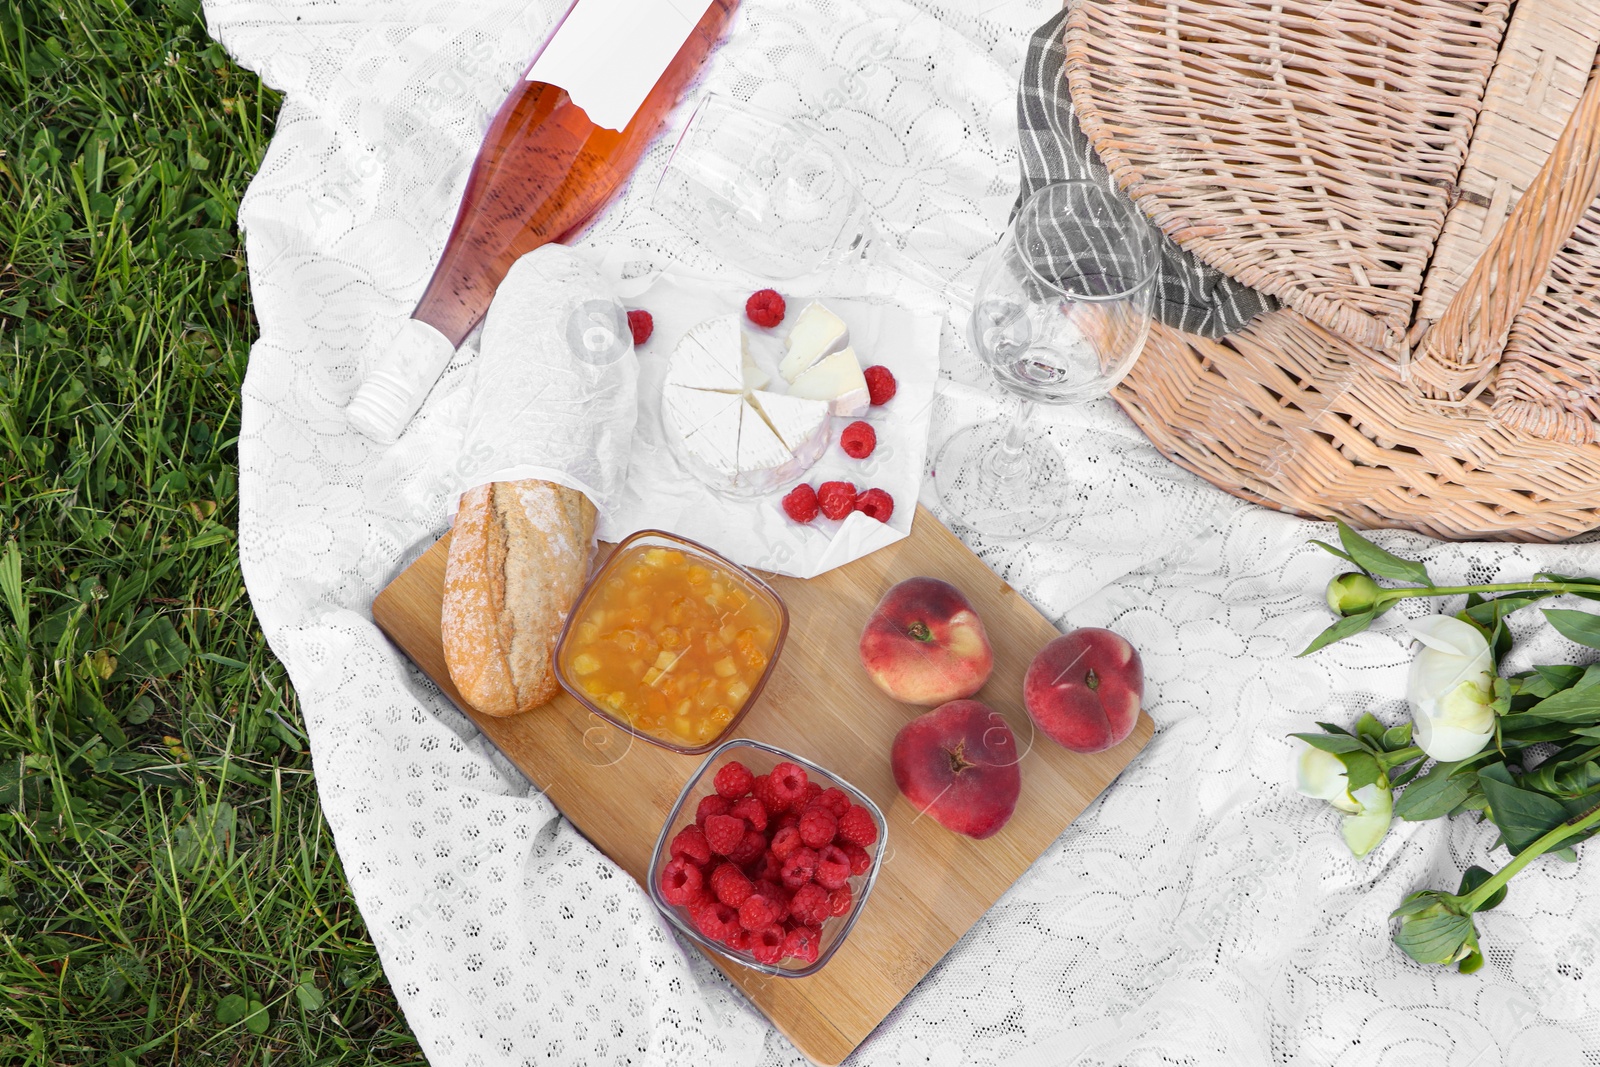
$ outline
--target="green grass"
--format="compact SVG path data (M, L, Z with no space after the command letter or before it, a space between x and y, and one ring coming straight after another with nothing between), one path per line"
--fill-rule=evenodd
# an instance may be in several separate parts
M257 626L240 579L235 534L239 390L254 329L245 267L235 231L237 204L271 137L277 98L207 39L196 3L0 0L0 1064L354 1064L421 1063L353 904L316 798L295 696Z

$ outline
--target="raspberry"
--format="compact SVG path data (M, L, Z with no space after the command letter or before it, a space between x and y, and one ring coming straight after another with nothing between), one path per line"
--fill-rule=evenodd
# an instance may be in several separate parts
M731 801L714 793L702 799L699 803L696 810L696 824L703 828L711 816L727 814L731 808Z
M790 894L777 880L757 882L756 891L769 900L777 911L775 922L782 923L789 917L790 909L789 899Z
M817 861L814 876L816 882L829 890L836 890L844 886L850 876L850 858L837 846L829 844L821 848L817 854Z
M681 830L673 839L669 848L669 853L672 857L685 859L697 865L704 865L709 863L711 855L709 844L701 827L697 825L690 825Z
M831 813L822 807L808 809L801 817L798 830L800 838L806 846L819 849L830 844L833 840L837 826L837 821Z
M779 914L780 909L774 902L758 892L753 892L739 907L739 923L746 929L754 931L775 923Z
M770 775L761 775L756 777L752 785L752 795L760 801L770 816L779 814L787 810L787 804L778 794L771 780Z
M760 857L767 847L767 840L764 834L755 830L747 830L742 841L728 856L729 861L742 865L748 864Z
M755 861L750 864L747 869L752 880L776 882L781 880L782 857L775 855L769 848Z
M791 827L797 830L800 814L792 811L787 811L779 816L775 825L776 829L782 829L787 827Z
M746 831L746 826L742 819L726 814L719 814L708 817L704 829L711 852L718 855L731 857L732 853L742 845Z
M802 800L796 804L795 808L803 813L806 807L823 793L823 787L818 783L807 781L804 794Z
M775 765L770 775L773 790L782 803L784 808L798 810L805 796L808 779L805 770L793 763L785 761Z
M855 506L856 493L855 488L850 482L836 481L822 483L816 492L821 514L830 519L844 519Z
M801 846L790 853L783 863L781 875L783 885L791 889L797 889L811 881L816 871L819 853L809 847Z
M719 769L714 776L713 783L717 794L732 801L743 797L749 792L754 779L753 774L739 761L731 761Z
M653 317L648 311L640 309L627 311L627 319L634 345L639 346L647 342L653 333ZM869 383L869 393L871 392Z
M875 430L869 423L859 420L846 425L840 436L840 445L845 453L855 459L864 459L871 455L875 449L877 441Z
M896 395L897 384L893 374L886 366L876 365L867 368L863 371L869 394L870 405L880 406L886 403Z
M750 954L759 962L767 964L776 964L782 959L783 953L782 947L786 936L782 928L774 923L751 933Z
M830 916L842 916L848 914L854 902L851 891L847 885L833 890L829 893L828 902Z
M735 801L728 814L744 819L753 830L762 831L767 829L769 819L767 811L761 801L752 796L744 796Z
M772 289L763 289L752 294L747 300L745 307L746 313L751 322L758 326L770 329L780 324L785 317L786 305L782 296Z
M781 502L784 512L797 523L809 523L817 517L819 510L817 493L809 484L801 483L783 497Z
M690 905L703 895L704 883L702 872L699 868L681 858L674 858L662 868L658 883L662 897L667 903L678 906Z
M691 917L698 929L707 937L717 941L722 941L740 929L737 922L737 911L732 907L718 900L706 900L691 910Z
M863 847L871 844L877 839L877 828L869 812L863 807L853 806L839 817L837 834L840 841Z
M806 809L820 807L830 812L837 819L852 807L851 803L847 794L837 787L829 787L807 802Z
M870 855L862 846L851 843L845 843L839 847L849 859L851 876L866 874L872 866L872 860Z
M773 836L769 847L771 854L781 861L786 858L804 843L797 828L792 826L779 829Z
M724 863L716 868L710 876L709 887L717 900L732 907L739 907L753 893L753 884L746 875L731 863Z
M815 963L819 957L820 941L820 932L814 928L806 926L795 926L785 936L783 947L783 955L807 963Z
M808 883L795 891L790 901L790 915L796 920L807 925L820 927L829 915L829 895L827 890L814 883Z
M727 938L725 943L731 948L740 952L749 952L752 944L751 932L742 928L736 931Z
M854 509L865 514L869 517L885 523L889 521L894 509L894 501L886 491L876 488L871 488L858 495L854 502Z

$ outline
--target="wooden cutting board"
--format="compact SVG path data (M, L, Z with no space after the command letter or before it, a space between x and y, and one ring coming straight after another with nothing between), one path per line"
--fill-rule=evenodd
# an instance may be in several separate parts
M878 881L848 939L825 969L806 979L771 978L712 955L712 959L804 1054L820 1064L835 1065L853 1050L1085 807L1109 785L1151 737L1154 723L1143 712L1131 737L1110 751L1088 756L1071 753L1034 732L1021 703L1021 681L1034 653L1058 631L930 514L919 508L910 538L815 579L770 578L792 613L788 641L758 705L745 717L737 733L794 751L841 775L874 798L888 819L887 847ZM857 643L861 626L885 589L917 574L942 578L963 589L984 621L995 653L994 675L978 697L1003 715L1018 735L1023 793L1011 821L994 837L977 842L949 832L907 804L894 784L888 756L894 734L921 709L893 701L874 686L858 662ZM508 720L479 715L463 702L447 675L440 640L441 591L449 537L448 533L374 599L372 618L595 845L636 879L644 878L656 836L681 788L705 757L675 755L609 726L563 694L546 707Z

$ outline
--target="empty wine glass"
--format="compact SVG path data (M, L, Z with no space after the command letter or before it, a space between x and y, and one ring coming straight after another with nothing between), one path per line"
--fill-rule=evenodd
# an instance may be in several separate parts
M885 268L967 306L966 294L954 291L949 280L901 248L897 232L862 196L859 178L839 142L809 117L786 118L716 94L709 94L690 116L658 181L650 206L716 255L761 277L781 280L852 263Z
M857 182L848 161L813 122L803 118L783 119L711 93L697 107L679 138L656 186L651 205L714 253L768 278L785 279L808 273L861 241L865 211Z
M1135 207L1098 182L1073 180L1042 186L1022 206L979 278L969 328L969 341L999 383L1021 398L1008 427L987 421L961 430L945 442L934 463L934 481L940 499L954 519L981 534L1014 538L1037 532L1062 514L1068 483L1064 459L1047 436L1027 432L1037 403L1076 403L1106 395L1130 370L1148 336L1160 257L1153 233Z

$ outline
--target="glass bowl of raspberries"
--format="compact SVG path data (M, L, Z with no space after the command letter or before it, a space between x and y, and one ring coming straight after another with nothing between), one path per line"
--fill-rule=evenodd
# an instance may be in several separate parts
M802 757L751 739L733 739L713 750L686 785L666 821L652 856L648 891L659 909L684 935L701 946L764 973L785 977L805 977L821 969L849 934L875 883L886 835L884 816L872 800L854 786Z

